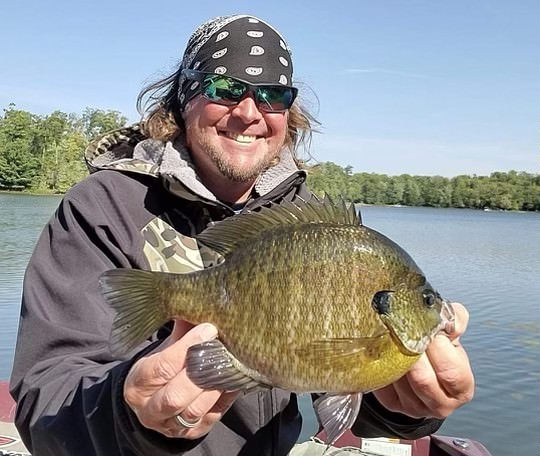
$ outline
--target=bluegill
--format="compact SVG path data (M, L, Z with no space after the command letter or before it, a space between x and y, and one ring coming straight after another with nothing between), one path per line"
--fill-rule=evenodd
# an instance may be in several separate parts
M179 318L195 324L210 322L219 329L218 339L190 347L187 358L187 371L191 380L202 388L227 391L246 390L258 386L277 387L298 393L313 392L322 394L314 403L315 411L331 443L353 425L359 410L363 393L386 386L403 376L425 350L433 336L441 330L451 331L453 319L452 306L433 289L416 263L400 246L380 233L363 225L353 205L314 198L310 201L298 200L231 217L208 228L197 237L198 241L219 253L225 260L213 267L188 274L177 274L124 269L109 270L102 275L100 283L104 297L117 312L111 335L111 349L116 353L124 353L134 348L170 319Z

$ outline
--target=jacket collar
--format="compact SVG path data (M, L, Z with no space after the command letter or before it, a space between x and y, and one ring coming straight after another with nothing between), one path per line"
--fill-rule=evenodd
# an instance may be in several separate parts
M181 136L173 142L169 141L165 142L148 138L142 134L139 123L128 127L113 131L89 145L85 152L85 160L91 173L101 169L115 169L120 171L131 172L154 176L163 180L166 187L173 193L190 200L203 199L209 201L218 202L217 198L206 187L200 180L196 172L188 150ZM299 169L296 164L291 153L288 149L284 149L280 157L279 163L263 172L255 184L255 191L259 196L263 196L271 192L283 183L288 182L295 177L300 177L305 180L305 171Z

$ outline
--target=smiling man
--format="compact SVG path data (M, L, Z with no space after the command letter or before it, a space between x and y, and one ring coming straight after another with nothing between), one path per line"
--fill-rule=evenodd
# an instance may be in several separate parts
M90 146L85 154L91 175L68 192L40 238L26 272L19 334L10 391L18 403L16 424L27 447L35 456L154 455L287 455L300 435L301 421L295 394L275 388L252 391L247 394L202 390L188 379L185 362L188 346L216 337L216 328L206 323L194 327L181 320L163 327L135 350L120 358L110 352L109 341L114 313L101 296L97 281L103 272L113 268L132 268L185 273L211 267L223 259L194 240L211 223L273 203L312 197L305 185L306 173L297 167L296 150L310 139L313 118L301 107L293 81L293 65L287 41L269 24L252 16L240 15L214 18L200 26L189 39L182 61L174 73L143 90L138 101L144 121L139 125L113 132ZM353 430L360 436L400 436L413 439L434 432L452 411L471 398L475 382L459 337L467 326L468 313L457 303L453 337L438 337L408 375L382 390L366 394Z

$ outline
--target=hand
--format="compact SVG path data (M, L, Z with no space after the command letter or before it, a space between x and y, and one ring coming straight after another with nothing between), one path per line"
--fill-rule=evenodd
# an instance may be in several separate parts
M219 421L237 397L238 393L224 393L220 391L203 390L191 382L186 373L185 362L187 350L191 346L216 337L218 332L212 324L202 324L194 327L185 321L175 321L173 332L154 352L138 360L129 371L124 384L124 399L144 426L159 432L169 437L178 437L190 439L196 439L208 433L214 424ZM180 414L185 421L197 423L193 428L187 428L178 423L175 417Z
M461 335L465 332L469 318L468 313L464 306L458 303L452 303L455 311L455 331L449 335L442 333L435 336L426 351L406 375L392 384L374 392L375 396L382 405L390 411L399 412L415 418L430 417L439 418L446 418L456 409L472 399L475 385L474 378L467 355L459 340Z

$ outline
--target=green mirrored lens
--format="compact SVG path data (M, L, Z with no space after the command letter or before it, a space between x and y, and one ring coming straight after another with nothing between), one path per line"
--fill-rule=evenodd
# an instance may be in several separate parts
M207 76L203 81L202 91L204 96L213 101L220 102L237 103L247 90L247 87L243 84L228 77L224 76L215 76Z
M257 101L261 109L269 111L283 111L291 107L293 97L292 92L288 87L262 87L257 89Z
M284 111L290 108L294 99L295 92L290 87L270 86L255 86L224 75L206 74L202 80L202 94L208 99L219 104L232 105L239 103L242 98L249 92L253 93L259 109L269 112L278 111Z

